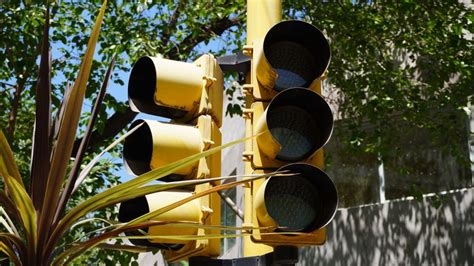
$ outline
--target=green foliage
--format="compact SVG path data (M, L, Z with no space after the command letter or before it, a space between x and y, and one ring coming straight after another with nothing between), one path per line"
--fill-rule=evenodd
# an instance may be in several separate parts
M222 54L229 50L241 47L242 21L245 10L243 1L162 1L158 2L142 1L125 2L113 1L108 6L91 71L87 85L85 105L90 105L96 97L108 64L113 54L117 54L115 71L111 79L116 87L125 90L126 78L123 74L129 72L132 63L139 57L147 54L152 55L159 53L168 58L190 60L200 54L203 46L213 40L226 44L213 49L216 54ZM29 1L21 4L17 1L5 1L0 7L0 24L2 25L0 43L0 125L5 131L26 186L29 187L30 160L35 109L35 87L38 74L37 60L40 53L42 30L46 8L42 1ZM79 70L80 63L101 1L78 2L58 1L51 4L50 29L52 52L52 102L53 116L57 116L58 110L67 88L71 86ZM112 161L104 162L92 172L68 203L67 210L103 190L118 183L118 177L112 173L120 167L114 158L121 157L116 153L110 153ZM94 127L99 134L112 125L108 119L111 113L120 114L126 110L126 104L107 94L99 112L99 118ZM63 243L76 239L93 228L102 227L100 223L92 222L82 225L62 238ZM94 257L81 256L78 262L87 264L110 260L110 251L105 252L101 249L93 249ZM101 139L88 149L84 162L90 161L100 150L106 139ZM116 213L113 208L97 210L91 215L113 220ZM86 124L89 120L90 113L83 112L79 126L79 134L84 134ZM114 258L126 264L131 258L129 254L122 254ZM4 184L0 182L0 189Z
M96 98L108 64L114 54L120 54L116 59L116 71L111 81L120 86L126 85L121 73L129 71L131 63L140 56L160 53L169 58L190 60L199 53L198 44L221 38L220 34L227 34L226 38L241 34L241 27L236 27L242 22L243 2L224 1L210 2L167 1L158 3L140 2L135 3L113 2L108 5L96 56L93 60L89 51L91 73L86 69L80 70L83 53L86 47L97 12L101 5L100 1L81 3L62 1L51 4L50 13L52 57L52 99L53 119L58 116L61 103L65 97L76 102L74 108L82 107L81 95L69 97L66 92L86 89L84 93L86 106ZM29 185L32 138L32 131L35 115L36 82L39 72L37 61L41 51L41 39L46 7L41 2L26 2L22 4L13 1L0 5L0 21L2 25L0 45L0 92L0 107L5 111L0 114L0 126L5 129L25 183ZM58 244L55 255L65 252L71 242L88 240L87 233L105 226L98 220L82 223L70 231L66 229L52 235L47 247L45 241L48 237L44 232L49 225L58 230L48 221L54 214L49 207L42 211L38 204L40 225L39 230L41 253L36 258L38 264L51 261L52 257L42 255L52 251L52 245ZM118 177L112 173L120 165L106 160L99 167L95 167L79 189L67 203L64 213L70 213L85 200L119 183ZM128 264L133 255L91 248L88 256L81 256L74 262L81 264L118 261L122 264ZM94 129L100 134L111 122L106 118L112 111L119 115L126 110L126 105L107 94L98 113L99 117ZM57 174L52 174L54 186L48 188L45 198L54 201L63 179L63 171L53 167ZM86 216L112 220L116 218L116 207L95 209ZM59 144L64 156L53 158L53 162L61 160L61 169L68 161L72 139L68 137L67 144ZM88 163L99 150L105 138L90 148L83 161ZM78 131L82 134L91 134L84 129L91 113L83 113L79 120ZM22 260L34 261L35 254L29 253ZM2 242L1 250L12 255L7 246ZM231 47L240 47L241 38L235 37L235 44ZM215 53L224 53L228 47L222 45ZM68 124L75 124L74 119L66 118ZM62 126L70 131L75 131L75 127ZM51 135L56 146L58 135ZM108 155L113 159L119 156L113 152ZM31 193L39 184L34 184L30 187ZM79 249L68 255L78 256ZM72 89L72 84L79 71L79 76ZM35 236L33 228L26 231ZM43 73L40 80L48 80ZM29 252L35 252L36 248L29 248ZM43 53L42 60L49 57ZM26 208L20 213L27 214ZM24 197L24 192L17 197Z
M468 95L472 95L473 79L472 67L474 47L466 35L473 32L474 12L455 0L445 1L399 1L379 3L371 1L344 1L336 2L289 0L283 2L286 17L304 19L325 31L330 40L333 55L329 70L329 81L336 89L329 97L339 107L338 116L349 119L347 143L356 152L380 153L385 157L397 157L401 148L392 146L400 136L398 120L412 130L428 129L436 143L451 153L459 154L459 122L453 118L453 114L464 115ZM210 41L221 42L213 50L217 55L236 51L242 47L245 17L244 1L219 1L113 1L108 6L85 94L85 105L91 104L96 97L108 64L114 54L118 54L112 82L125 91L126 78L121 74L129 72L132 62L144 54L159 54L172 59L193 60ZM21 175L29 192L29 170L35 109L35 87L38 75L38 57L40 53L42 30L46 7L38 1L4 1L0 7L0 108L0 128L4 129L14 154ZM72 1L56 1L51 7L52 81L52 108L55 115L68 87L77 75L84 50L101 1L76 2ZM119 165L112 160L104 162L92 172L68 203L66 210L105 189L118 183L118 177L111 174L111 169L118 169ZM101 133L108 127L110 114L124 112L127 106L107 93L95 127ZM103 225L97 221L79 227L62 238L65 243ZM81 256L77 262L87 264L100 260L108 262L110 254L93 248L91 256ZM103 139L91 147L84 161L88 163L104 144ZM113 220L114 210L109 208L96 211L91 215ZM227 115L241 114L241 105L233 101L227 108ZM83 133L90 114L82 114L78 130ZM240 100L234 93L239 86L229 86L225 94L230 98ZM114 258L125 264L132 258L123 254ZM360 126L368 122L375 126L369 129Z
M468 96L473 94L474 81L472 67L474 60L474 49L472 40L473 26L473 10L456 0L444 1L392 1L380 3L376 1L339 1L335 2L315 1L310 2L294 0L284 2L287 18L298 18L306 20L324 31L330 40L332 55L329 71L329 98L338 109L338 118L347 118L348 124L347 144L361 151L376 154L380 153L386 158L400 156L400 148L392 145L399 142L401 124L410 130L428 129L434 146L438 146L448 152L459 156L463 150L460 131L463 121L454 117L465 116L464 110L468 102ZM371 123L372 127L363 127L367 123Z
M235 115L242 116L243 112L242 111L244 107L244 96L243 96L238 92L242 89L238 82L234 81L232 81L226 88L225 93L226 98L227 96L228 103L226 108L226 112L225 114L231 117Z

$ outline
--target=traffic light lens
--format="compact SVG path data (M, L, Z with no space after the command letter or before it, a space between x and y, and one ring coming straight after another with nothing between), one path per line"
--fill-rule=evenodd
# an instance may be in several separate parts
M327 68L331 57L329 42L321 31L310 24L300 21L283 21L273 26L268 32L265 37L263 45L263 54L269 66L273 71L269 74L265 71L261 72L257 71L257 78L265 86L270 86L277 91L282 91L292 87L309 87L314 80L323 75ZM268 82L268 76L274 77L274 71L278 75L274 82Z
M278 77L276 81L275 90L280 91L292 87L301 87L309 85L314 77L314 69L317 67L313 56L309 50L303 46L297 43L288 41L282 41L273 44L267 49L266 54L267 59L272 66L278 73Z
M325 144L331 135L333 127L333 117L331 109L325 100L315 92L305 88L294 87L284 90L274 97L267 107L264 116L259 118L257 131L260 133L266 132L265 134L257 136L257 142L261 150L272 159L288 162L294 162L306 159Z
M287 231L310 232L321 228L328 224L333 218L337 209L338 198L336 189L334 184L327 174L318 168L312 165L304 163L291 163L280 168L277 172L282 172L289 175L275 175L266 180L262 186L258 189L255 200L255 207L257 211L257 218L263 226L277 226L276 231Z
M277 223L279 228L286 231L302 231L313 223L320 209L318 205L320 202L318 192L314 185L306 179L300 176L289 176L285 177L273 177L271 181L267 186L265 194L265 204L270 215Z
M305 110L296 106L289 106L280 106L272 110L272 112L268 114L267 120L271 134L278 141L281 146L281 149L276 158L283 161L298 161L313 151L316 144L317 137L319 133L316 123L312 116Z

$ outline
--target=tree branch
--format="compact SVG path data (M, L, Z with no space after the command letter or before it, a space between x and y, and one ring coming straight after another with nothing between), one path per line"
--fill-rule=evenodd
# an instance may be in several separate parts
M0 84L2 84L6 86L9 86L14 88L17 86L15 84L11 84L6 82L0 81Z
M110 138L114 137L119 133L136 117L137 113L133 112L128 106L124 112L117 112L107 119L104 131L101 133L96 130L94 130L91 136L87 150L90 151L92 148L103 145L104 141ZM75 140L72 155L75 156L82 140L82 138Z
M202 33L197 36L188 35L178 46L188 47L183 50L179 50L175 48L165 55L167 58L176 59L180 53L184 53L188 54L197 44L209 38L211 33L215 35L221 35L224 31L233 26L241 24L242 19L240 15L231 19L227 17L212 22L209 26L205 27ZM92 133L90 143L89 141L88 151L94 147L102 145L108 139L116 136L120 132L134 119L137 114L132 111L129 106L124 112L117 112L110 117L106 122L104 132L100 133L96 130ZM185 1L181 1L175 11L170 20L170 22L177 23L181 6L184 5ZM76 154L82 139L83 138L75 140L72 156ZM176 20L176 22L172 21Z
M7 132L9 139L13 139L16 123L17 116L18 114L18 110L20 106L21 95L23 91L24 87L26 81L24 79L20 79L15 87L14 97L12 102L12 106L9 117L8 124L8 128Z
M242 210L240 210L234 201L227 196L225 194L223 191L219 191L219 195L224 201L234 212L243 222L244 218L244 214Z
M210 38L210 34L216 35L220 35L226 30L235 25L240 25L242 20L241 15L231 19L227 16L212 22L209 26L203 26L203 30L200 34L196 35L190 34L179 44L171 49L165 56L172 59L178 58L178 54L189 54L194 47L201 42L206 40ZM183 47L185 48L178 49L178 47Z
M162 42L162 43L167 44L170 38L171 34L175 29L177 22L182 10L185 6L186 5L186 1L180 0L177 6L169 20L167 30L163 33L161 38Z

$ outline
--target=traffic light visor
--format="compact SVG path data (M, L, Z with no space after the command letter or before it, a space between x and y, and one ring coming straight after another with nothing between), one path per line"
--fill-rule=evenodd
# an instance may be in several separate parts
M292 88L281 92L270 102L264 114L258 122L258 133L266 132L257 136L257 142L260 148L265 154L273 159L288 162L296 162L307 158L324 145L330 138L333 128L333 116L330 107L320 95L313 91L303 88Z
M203 83L203 70L195 64L176 61L153 57L142 57L137 61L133 67L130 75L128 88L129 102L132 110L174 119L181 118L194 109L201 96Z
M268 62L277 73L277 77L274 89L277 91L281 91L291 87L308 87L314 80L322 75L328 67L330 59L330 49L329 44L323 33L318 29L310 24L300 21L285 21L277 24L270 29L265 37L263 45L263 53Z
M193 195L193 193L179 190L173 191L162 191L131 199L120 204L118 217L120 222L128 222L148 213L162 208ZM182 227L175 226L171 223L160 225L152 226L143 229L146 235L154 236L158 238L142 239L128 239L135 245L152 246L160 248L176 250L181 248L186 244L190 242L189 240L169 239L166 238L160 239L159 236L181 235L197 235L197 227ZM161 214L153 218L154 221L171 222L188 222L199 223L202 217L202 213L200 209L199 200L193 200ZM130 231L125 234L128 236L141 236L145 234L138 231Z
M148 120L137 120L130 126L133 128L141 123L144 123L140 127L126 138L124 144L123 151L124 165L135 175L140 175L152 170L166 165L187 157L201 152L203 148L203 144L201 135L198 129L192 126L171 124ZM193 164L193 165L179 169L171 175L161 179L163 181L171 181L183 178L193 172L198 163Z
M273 176L266 180L263 186L259 189L257 197L257 216L260 222L264 226L277 226L277 231L311 232L321 228L328 224L334 216L337 208L338 199L335 186L329 177L321 170L309 164L299 163L295 163L284 166L278 170L283 171L288 170L289 176Z

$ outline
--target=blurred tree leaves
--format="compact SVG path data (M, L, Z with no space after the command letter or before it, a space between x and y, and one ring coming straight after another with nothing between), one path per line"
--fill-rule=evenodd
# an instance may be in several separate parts
M110 1L106 13L90 78L87 86L85 106L86 111L96 97L109 62L113 54L118 54L112 82L116 84L115 89L123 89L125 94L128 77L120 73L129 73L131 66L140 56L161 54L167 58L191 61L202 53L199 45L206 44L213 40L218 40L226 44L213 49L216 54L222 54L241 46L245 10L243 1L166 1ZM28 176L29 160L31 152L31 138L34 120L34 83L38 76L38 60L45 10L44 1L3 1L0 10L0 84L0 127L5 129L23 176ZM60 100L78 72L79 63L86 45L93 23L102 1L55 1L51 3L51 38L52 54L53 116L57 110ZM121 166L119 153L112 152L109 159L96 169L70 202L70 207L107 187L119 182L119 177L114 174ZM92 250L88 256L82 256L74 263L83 264L95 264L99 262L107 264L128 264L135 255L106 252L102 250ZM107 118L127 111L127 105L108 94L105 98L96 129L99 133L109 126ZM69 241L77 238L99 225L90 223L79 226L66 237ZM85 159L85 163L93 157L107 141L96 142ZM100 217L113 219L117 212L112 207L96 214ZM80 121L83 131L88 119L87 111Z
M400 119L415 130L428 128L439 146L454 154L460 154L459 127L452 114L465 112L468 96L473 94L473 48L472 39L474 13L456 0L438 1L324 1L284 0L285 18L303 19L323 30L331 41L332 59L329 69L329 83L333 86L329 98L338 108L338 117L349 118L347 144L356 150L396 157L401 148L392 145L402 133L392 118ZM245 27L245 0L194 1L175 0L141 1L111 1L108 7L99 42L98 52L86 93L89 104L95 97L113 52L119 53L112 82L124 90L128 79L117 73L128 73L133 63L139 56L161 54L166 58L191 61L201 53L201 48L212 40L219 40L226 44L214 51L217 55L234 52L242 47ZM27 176L34 118L34 82L38 75L37 64L45 6L37 1L2 1L0 8L0 98L0 127L13 134L8 136L23 176ZM76 74L88 34L101 1L58 1L53 4L51 24L53 77L53 102L57 105L65 90ZM118 163L113 160L103 169L99 169L76 196L77 202L110 184L118 182L118 178L110 173L112 169L118 169ZM108 94L98 122L98 131L106 127L107 118L112 113L124 111L127 106ZM227 114L241 114L240 104L233 102L227 108ZM237 86L229 86L226 96L240 100L239 96L234 96ZM104 253L96 253L97 259L111 263L110 256ZM367 121L375 126L366 131L359 126ZM130 256L124 255L117 260L124 264L130 261ZM115 214L112 210L105 210L104 217ZM81 257L83 263L91 262L88 257ZM89 156L99 149L101 145L96 145ZM80 122L87 123L86 116ZM112 158L120 157L113 153Z
M362 152L381 153L385 158L400 156L402 147L394 147L400 136L410 132L400 132L400 122L415 131L419 129L429 129L433 145L459 157L465 164L467 160L460 145L466 141L460 133L460 129L465 127L460 120L454 118L460 116L466 117L465 111L469 96L474 94L473 64L474 58L472 35L474 29L473 10L456 0L439 1L311 1L288 0L283 2L286 19L303 19L322 29L330 40L332 55L328 81L330 85L328 97L337 108L339 118L346 118L349 124L348 129L347 143ZM374 126L364 129L361 125L367 122Z

